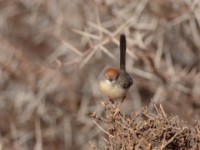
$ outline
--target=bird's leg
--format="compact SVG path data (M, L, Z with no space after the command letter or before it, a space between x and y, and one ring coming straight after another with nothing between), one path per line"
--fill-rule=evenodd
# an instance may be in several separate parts
M121 106L126 97L127 96L123 96L118 106L115 111L115 112L113 116L114 119L116 116L120 111Z
M114 101L113 100L109 98L109 103L110 101L113 105L114 103Z

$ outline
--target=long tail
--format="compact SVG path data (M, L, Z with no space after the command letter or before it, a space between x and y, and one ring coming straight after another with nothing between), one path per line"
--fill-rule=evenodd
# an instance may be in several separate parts
M125 70L126 70L126 36L123 34L121 34L120 37L120 69Z

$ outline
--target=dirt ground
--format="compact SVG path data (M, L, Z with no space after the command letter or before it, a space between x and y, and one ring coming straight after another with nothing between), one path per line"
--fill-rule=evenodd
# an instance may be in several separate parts
M0 0L0 121L0 149L7 150L56 150L61 149L73 150L106 149L110 150L129 149L200 149L200 99L200 12L200 2L196 0L88 0L33 0ZM115 106L106 103L106 97L100 93L98 84L105 69L110 66L119 67L119 37L123 32L127 38L127 69L134 81L134 85L130 89L126 99L117 118L111 118Z

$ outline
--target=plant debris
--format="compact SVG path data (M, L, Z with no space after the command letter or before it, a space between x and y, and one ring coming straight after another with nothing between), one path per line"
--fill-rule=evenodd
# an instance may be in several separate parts
M117 106L112 104L103 102L103 104L105 111L105 115L99 117L94 113L90 116L99 122L94 121L97 126L105 134L104 136L107 142L105 148L105 149L110 150L124 149L127 150L137 149L146 150L165 150L178 149L176 150L183 149L200 149L200 139L198 126L200 125L198 121L194 127L190 127L177 116L167 116L163 109L162 105L158 106L154 104L154 106L156 113L149 113L146 107L142 108L139 112L128 115L119 113L114 119L113 114Z

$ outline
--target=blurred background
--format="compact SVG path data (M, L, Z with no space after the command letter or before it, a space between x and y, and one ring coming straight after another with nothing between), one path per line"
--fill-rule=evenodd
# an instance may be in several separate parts
M33 0L0 0L0 148L7 150L43 150L67 149L80 150L92 149L92 143L99 146L104 144L101 132L92 121L89 114L95 111L100 115L103 110L101 102L107 99L99 92L98 83L104 70L110 66L119 67L119 34L124 33L127 37L127 70L134 79L134 86L130 89L122 108L122 112L128 114L139 110L146 105L151 112L152 102L161 103L168 115L177 115L191 126L200 117L200 75L199 71L200 45L200 1L196 0L93 0Z

